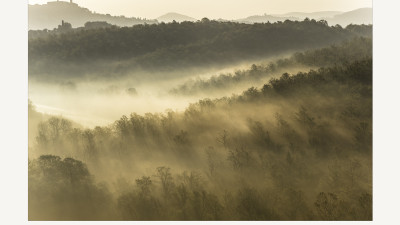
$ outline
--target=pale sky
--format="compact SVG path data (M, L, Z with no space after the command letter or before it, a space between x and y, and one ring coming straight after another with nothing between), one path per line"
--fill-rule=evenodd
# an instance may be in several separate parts
M213 19L223 18L226 19L235 19L242 18L253 15L260 15L265 13L270 14L277 14L291 12L304 12L327 11L348 11L365 7L372 7L372 0L74 0L75 3L92 11L99 13L108 13L112 15L123 15L129 17L139 17L153 19L169 12L175 12L187 15L199 19L206 17ZM28 0L29 4L45 4L49 0Z

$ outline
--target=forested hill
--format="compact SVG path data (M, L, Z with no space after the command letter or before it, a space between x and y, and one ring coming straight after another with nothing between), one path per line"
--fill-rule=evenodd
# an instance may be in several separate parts
M346 26L352 24L373 24L372 15L373 15L372 8L360 8L354 10L345 12L335 11L324 11L308 13L300 12L295 12L283 14L268 15L266 14L258 16L252 16L239 20L248 23L258 23L270 21L270 22L277 21L282 21L286 19L293 20L303 20L307 18L318 20L326 20L329 25L334 25L338 24L342 26Z
M372 24L373 22L373 12L372 8L361 8L355 10L335 15L331 18L327 18L328 23L331 24L339 24L343 26L349 24Z
M177 22L191 21L194 22L198 20L192 17L186 16L188 15L184 15L177 13L171 12L166 14L165 14L157 18L158 23L159 22L170 23L174 21L175 20Z
M152 114L123 116L110 126L91 129L76 128L70 121L55 116L38 124L37 144L29 151L39 156L29 159L29 220L264 220L364 220L372 220L372 58L343 65L292 75L285 73L278 79L272 79L259 90L251 87L241 95L213 100L205 99L191 105L183 112L168 111L164 114Z
M291 57L277 60L277 61L268 63L267 65L259 64L258 65L254 64L246 70L238 70L234 72L224 73L218 75L214 75L205 79L197 78L193 78L189 79L184 83L170 90L170 93L181 95L192 95L200 93L206 94L215 93L222 93L225 89L226 93L232 93L235 87L240 87L240 88L259 84L262 80L267 78L271 79L275 75L280 75L279 72L287 72L294 68L298 71L302 68L314 68L344 65L356 61L372 58L372 38L358 37L360 38L355 38L350 41L346 41L338 45L333 45L320 49L294 53Z
M83 26L86 22L91 21L104 21L114 25L123 26L130 26L138 24L151 23L158 22L155 20L150 20L139 18L130 18L123 16L112 16L108 14L101 14L93 12L86 8L81 7L74 3L65 2L61 1L53 1L46 4L40 5L28 5L28 12L29 10L28 19L29 23L28 25L29 29L35 30L40 29L51 29L55 28L60 24L62 20L65 20L72 24L73 27L78 27Z
M69 71L74 70L78 74L84 67L97 60L118 62L118 71L122 72L134 69L161 69L168 70L176 68L182 69L195 66L201 66L224 65L245 60L251 60L286 52L311 48L316 48L343 41L358 36L372 36L372 25L351 25L344 28L337 26L330 26L324 21L307 20L301 21L290 21L260 24L244 24L229 22L223 22L211 21L205 18L200 21L194 22L171 23L167 24L139 25L131 27L112 27L88 30L84 29L72 29L66 32L51 32L47 35L43 35L39 38L30 38L29 43L29 75L55 72L60 73L65 69ZM103 71L105 68L96 68L99 64L86 68L87 72Z

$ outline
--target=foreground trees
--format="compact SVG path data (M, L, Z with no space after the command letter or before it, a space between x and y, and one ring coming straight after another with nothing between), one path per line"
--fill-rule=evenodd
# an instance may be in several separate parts
M95 183L85 164L80 161L70 158L61 159L60 157L52 155L43 155L36 159L29 161L28 181L29 187L28 191L29 195L28 203L29 213L29 220L107 220L116 218L113 214L113 200L111 194L106 187Z
M39 124L37 143L33 148L40 157L29 159L29 218L33 220L353 220L372 220L372 58L362 60L292 75L285 72L280 78L272 79L260 89L252 87L238 96L211 100L205 99L190 105L185 112L167 112L163 114L152 114L123 116L110 126L91 129L81 129L63 118L51 118Z

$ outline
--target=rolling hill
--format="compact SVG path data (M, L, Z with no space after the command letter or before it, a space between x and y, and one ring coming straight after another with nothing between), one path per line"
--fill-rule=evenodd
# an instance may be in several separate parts
M294 17L279 17L265 14L263 15L257 15L251 16L241 19L236 20L235 22L248 23L268 23L266 22L274 23L278 21L291 20L298 20L298 18Z
M308 17L308 18L319 19L325 18L332 17L339 14L344 13L340 11L319 11L317 12L312 12L308 13L304 12L293 12L282 14L274 14L271 16L280 17L295 17L301 20L302 20Z
M109 23L113 25L122 26L129 26L146 23L151 24L158 22L155 20L151 20L133 17L129 18L124 16L113 16L109 14L101 14L93 12L86 8L81 7L74 3L53 1L46 4L41 5L37 4L28 6L28 28L31 30L53 29L60 25L62 20L66 21L71 23L72 27L79 27L83 26L86 22L95 21L103 21Z
M250 16L246 18L235 20L235 22L250 23L262 23L282 21L288 20L301 21L307 18L317 20L326 20L329 25L333 26L337 24L345 27L350 24L372 24L372 8L362 8L346 12L334 11L324 11L307 13L301 12L294 12L283 14L278 14L266 15L268 14Z
M197 21L197 19L184 15L172 12L171 12L156 18L158 20L156 21L168 23L173 21L175 20L177 22L189 21L193 22Z
M373 13L372 8L362 8L336 15L331 18L326 18L326 19L330 25L338 24L342 26L346 26L350 24L372 24L373 22L372 17L373 19Z

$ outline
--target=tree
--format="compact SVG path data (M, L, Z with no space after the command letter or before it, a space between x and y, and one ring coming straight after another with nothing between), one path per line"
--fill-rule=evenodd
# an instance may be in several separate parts
M28 174L28 207L30 220L90 220L115 219L111 209L113 207L110 194L107 188L103 186L95 184L87 167L83 162L70 158L61 159L61 157L52 155L41 155L38 159L30 160Z
M146 176L142 176L142 178L140 179L136 179L136 184L139 188L141 192L139 193L144 196L148 196L150 193L150 189L152 185L152 181L151 181L150 177Z
M160 179L162 187L163 194L166 199L170 198L172 192L174 187L174 184L172 176L170 170L170 168L164 167L158 167L157 170L157 174L156 176Z

